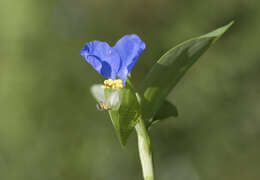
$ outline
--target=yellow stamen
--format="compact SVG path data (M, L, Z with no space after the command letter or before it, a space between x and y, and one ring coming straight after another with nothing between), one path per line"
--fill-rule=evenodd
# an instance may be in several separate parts
M123 81L121 79L111 80L113 79L109 79L104 81L104 85L102 85L102 88L123 88Z

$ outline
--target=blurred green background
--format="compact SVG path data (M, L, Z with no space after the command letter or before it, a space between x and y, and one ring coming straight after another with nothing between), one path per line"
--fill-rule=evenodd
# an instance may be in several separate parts
M108 41L112 46L124 34L136 33L146 42L147 48L141 55L132 71L135 86L139 87L146 74L157 59L170 48L187 39L201 35L228 23L232 20L236 21L232 27L189 71L168 98L177 105L180 117L170 119L154 127L151 135L157 180L260 180L260 74L260 53L259 49L260 29L260 2L251 0L199 0L195 1L183 0L133 0L129 1L115 0L0 0L0 176L1 180L142 180L142 175L137 152L136 135L132 134L126 148L121 148L107 114L96 110L95 102L88 90L93 83L100 83L104 80L79 55L79 51L87 41L96 40Z

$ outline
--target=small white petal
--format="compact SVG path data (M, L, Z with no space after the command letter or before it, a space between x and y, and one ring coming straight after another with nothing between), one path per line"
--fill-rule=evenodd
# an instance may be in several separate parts
M107 104L112 108L110 109L117 110L120 106L120 92L117 90L113 90L109 95L109 96L107 100Z

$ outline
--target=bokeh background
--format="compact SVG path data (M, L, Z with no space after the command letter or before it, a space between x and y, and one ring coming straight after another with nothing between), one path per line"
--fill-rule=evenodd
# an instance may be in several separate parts
M177 105L180 117L169 119L153 128L151 136L157 180L260 180L260 53L259 49L260 29L260 1L246 0L199 0L195 1L183 0L134 0L128 1L114 0L0 0L0 180L120 180L141 180L142 176L138 156L135 132L131 136L126 148L121 148L107 114L96 110L95 102L89 91L90 85L104 81L79 55L79 51L87 41L96 40L108 41L112 46L124 34L136 33L146 42L147 48L141 55L132 72L135 85L139 87L146 74L157 59L170 48L187 39L201 35L235 20L235 24L189 71L169 96L169 100Z

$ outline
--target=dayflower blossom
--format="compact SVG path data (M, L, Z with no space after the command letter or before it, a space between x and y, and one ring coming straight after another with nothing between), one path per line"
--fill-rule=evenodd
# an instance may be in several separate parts
M96 41L87 42L84 46L80 51L81 56L83 56L88 63L101 75L109 79L104 82L104 87L108 87L121 88L123 84L127 78L128 74L134 65L139 55L145 48L145 44L137 35L133 34L131 35L127 35L123 36L120 40L118 40L115 46L111 47L108 43L100 41L94 40Z

